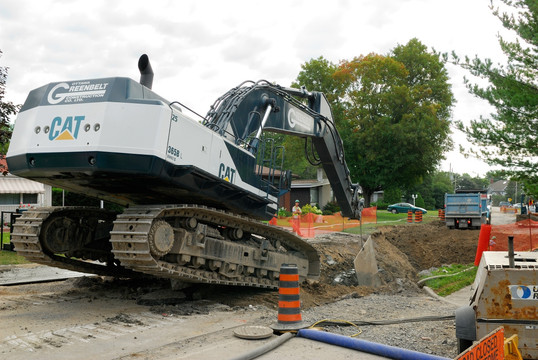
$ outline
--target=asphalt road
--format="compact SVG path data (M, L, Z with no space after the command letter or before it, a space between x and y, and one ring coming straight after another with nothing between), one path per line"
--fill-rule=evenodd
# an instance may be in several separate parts
M516 222L516 214L512 212L502 212L500 211L500 207L492 207L491 214L491 224L494 225L502 225L514 223Z

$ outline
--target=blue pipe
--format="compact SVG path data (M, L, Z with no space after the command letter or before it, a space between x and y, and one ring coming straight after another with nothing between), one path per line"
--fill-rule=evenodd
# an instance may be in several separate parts
M336 334L329 333L317 330L307 329L298 330L297 336L330 344L383 356L391 359L412 360L450 360L449 358L441 357L405 349L358 339Z

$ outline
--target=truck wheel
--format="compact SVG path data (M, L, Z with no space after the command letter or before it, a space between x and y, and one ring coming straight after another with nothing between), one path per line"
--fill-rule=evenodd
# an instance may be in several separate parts
M458 354L460 354L462 353L473 345L473 341L471 340L463 339L459 339L458 337L457 342L458 350Z
M457 308L455 313L456 336L458 343L458 353L461 353L471 346L472 346L474 340L477 338L476 333L476 315L472 306L469 305Z
M390 211L394 214L397 214L399 212L395 209L393 209Z

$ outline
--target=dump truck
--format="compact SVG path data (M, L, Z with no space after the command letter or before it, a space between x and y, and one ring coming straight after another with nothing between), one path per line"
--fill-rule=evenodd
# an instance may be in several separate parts
M458 190L453 194L445 193L445 221L448 228L453 229L480 229L482 224L489 222L490 215L487 205L487 195L485 191L469 190Z

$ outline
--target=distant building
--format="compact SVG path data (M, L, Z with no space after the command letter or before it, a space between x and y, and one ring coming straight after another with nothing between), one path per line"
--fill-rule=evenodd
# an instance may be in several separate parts
M500 195L505 196L506 194L506 189L510 181L506 180L498 180L498 181L491 183L488 188L488 195Z
M294 205L295 200L299 200L302 207L306 204L317 205L321 209L329 202L335 200L329 181L326 177L322 169L318 167L316 179L302 180L292 180L291 187L291 191L280 198L279 207L285 207L289 212Z
M6 175L0 175L0 211L15 211L21 208L48 206L52 206L52 187L38 182L18 177L9 173ZM7 168L7 165L4 159L0 159L0 164ZM9 221L5 216L4 221Z

